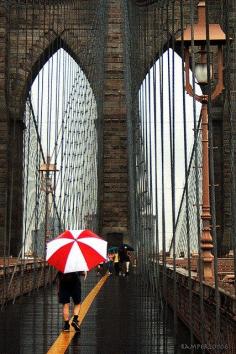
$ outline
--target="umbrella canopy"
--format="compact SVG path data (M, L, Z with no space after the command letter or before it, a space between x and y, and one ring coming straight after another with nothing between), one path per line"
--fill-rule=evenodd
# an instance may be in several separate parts
M47 250L46 259L48 263L63 273L67 273L81 271L87 271L95 267L100 263L106 260L107 250L107 242L95 234L90 230L67 230L64 232L55 239L51 241L47 244Z
M129 245L124 243L124 244L121 245L121 249L126 249L128 251L134 251L134 248L133 247Z

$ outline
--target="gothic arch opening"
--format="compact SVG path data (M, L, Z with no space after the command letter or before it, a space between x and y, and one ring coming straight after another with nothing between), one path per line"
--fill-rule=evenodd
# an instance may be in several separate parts
M72 49L68 43L61 37L59 36L55 36L55 38L51 43L49 46L47 46L43 52L38 54L36 49L32 51L34 55L34 57L32 60L33 64L30 75L28 78L27 86L26 90L28 94L28 90L29 91L32 84L38 75L41 70L51 57L61 49L65 51L79 66L89 80L89 78L90 74L86 68L86 64L82 62L82 60L76 54ZM44 43L45 41L42 37L41 42L41 46L42 46L46 45Z
M26 128L24 132L24 205L23 226L24 252L40 256L44 256L46 242L57 235L61 231L65 229L81 229L90 227L96 230L97 200L97 137L96 124L98 116L96 99L90 84L84 72L74 59L61 47L50 58L44 65L39 72L30 88L26 104L24 120Z
M198 125L201 105L186 94L184 87L184 79L182 59L170 48L155 63L147 74L139 90L139 121L140 125L137 150L137 199L144 228L150 229L150 235L157 235L152 246L154 250L159 242L157 251L168 250L173 236L173 226L177 219L186 179L185 170L191 161L195 136L194 132ZM196 92L200 92L200 87L195 85Z

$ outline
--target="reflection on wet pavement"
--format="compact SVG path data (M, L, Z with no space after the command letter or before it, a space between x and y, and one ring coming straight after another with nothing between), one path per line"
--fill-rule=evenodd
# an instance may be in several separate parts
M188 330L182 324L178 322L178 335L176 340L178 344L174 351L174 343L173 314L169 308L158 301L155 294L153 295L151 289L146 286L137 275L133 274L127 277L110 276L92 304L82 323L80 336L74 336L66 353L89 354L143 354L190 353L189 347L190 337ZM57 301L57 291L55 285L50 288L42 289L18 299L14 305L9 304L1 314L0 319L1 332L0 343L0 354L10 354L45 354L60 334L63 322L61 316L61 309ZM92 270L85 282L82 281L83 299L96 284L99 279ZM198 353L195 349L194 353Z

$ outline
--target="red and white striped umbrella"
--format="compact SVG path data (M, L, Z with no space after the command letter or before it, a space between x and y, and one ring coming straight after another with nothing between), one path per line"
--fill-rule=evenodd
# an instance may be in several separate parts
M60 235L55 239L47 243L47 250L46 259L48 263L63 273L67 273L79 271L87 271L95 267L100 263L106 260L107 252L107 242L95 234L90 230L67 230Z

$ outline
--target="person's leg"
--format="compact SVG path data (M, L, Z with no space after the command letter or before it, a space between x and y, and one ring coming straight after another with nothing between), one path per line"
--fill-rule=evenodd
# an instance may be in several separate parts
M64 324L63 331L68 331L70 330L69 317L69 311L70 305L69 303L65 303L64 305L63 303L63 312Z
M95 274L100 275L100 265L98 265L97 268L97 273Z
M121 262L119 262L119 274L121 277L123 270L123 263Z
M80 311L81 304L75 304L74 307L74 316L78 316Z
M74 307L74 314L71 324L74 328L77 331L75 332L80 332L79 320L78 319L79 314L81 306L81 304L75 304Z
M80 328L78 318L81 306L81 285L80 280L78 277L76 284L75 284L73 293L72 297L74 304L74 315L71 324L77 332L80 332Z
M124 260L122 263L122 275L125 276L126 274L126 263Z
M64 321L69 321L69 308L70 304L68 303L64 304L63 305L63 315Z
M113 263L114 262L110 261L108 263L108 271L111 275L113 267Z
M59 299L59 303L62 304L63 308L62 309L62 313L64 321L64 324L63 331L69 331L70 329L69 319L70 303L70 296L68 290L65 286L60 285L58 295Z
M129 273L130 261L126 261L125 265L126 263L126 274L128 274Z
M119 263L117 262L114 263L115 273L117 275L119 275Z

